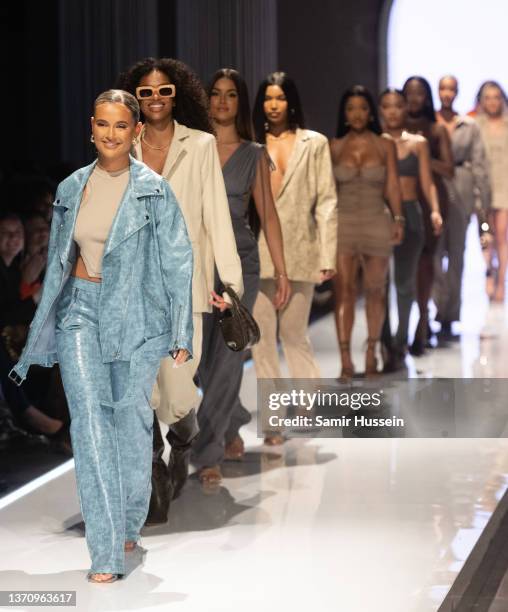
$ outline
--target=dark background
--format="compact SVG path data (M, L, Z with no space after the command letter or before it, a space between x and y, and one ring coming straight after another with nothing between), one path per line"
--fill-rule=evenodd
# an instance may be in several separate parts
M2 172L5 178L16 171L37 169L59 180L69 171L90 161L94 152L89 142L91 105L98 93L113 86L119 72L140 58L150 55L177 57L192 66L204 81L219 67L231 66L240 70L247 80L253 99L258 82L269 72L278 69L286 70L297 82L303 101L308 127L332 136L336 127L336 114L341 91L355 83L363 83L375 92L384 84L379 52L383 37L380 25L390 0L357 0L353 3L335 0L62 0L19 0L1 5L0 41L4 75Z

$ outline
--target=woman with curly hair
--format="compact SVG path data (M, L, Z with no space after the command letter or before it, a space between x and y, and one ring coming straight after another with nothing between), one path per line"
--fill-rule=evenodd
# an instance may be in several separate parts
M229 306L227 293L221 296L214 292L214 264L222 285L231 286L241 299L243 292L242 270L237 250L223 177L215 140L208 113L207 94L193 71L185 63L169 58L147 58L138 62L119 77L122 88L136 95L139 102L144 123L135 151L136 156L168 181L180 205L188 230L194 254L193 289L193 323L194 327L193 358L176 371L169 359L162 361L152 401L158 418L170 426L167 437L172 447L170 459L173 498L178 495L187 477L191 443L197 433L196 410L200 403L200 398L193 380L200 361L202 349L202 315L216 307L223 311Z

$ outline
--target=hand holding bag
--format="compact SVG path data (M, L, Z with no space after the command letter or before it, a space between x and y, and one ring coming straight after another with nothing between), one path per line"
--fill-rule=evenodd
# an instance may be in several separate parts
M228 348L233 351L241 351L250 348L260 340L260 330L258 325L249 311L240 301L235 291L230 287L225 287L225 291L231 299L233 305L223 312L219 322L225 342Z

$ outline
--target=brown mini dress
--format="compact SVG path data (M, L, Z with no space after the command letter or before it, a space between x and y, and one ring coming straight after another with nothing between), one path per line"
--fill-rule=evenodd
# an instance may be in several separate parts
M342 164L338 164L333 168L337 186L338 200L338 254L381 256L389 257L392 252L392 217L385 203L384 194L386 171L386 166L382 165L367 167L353 167Z

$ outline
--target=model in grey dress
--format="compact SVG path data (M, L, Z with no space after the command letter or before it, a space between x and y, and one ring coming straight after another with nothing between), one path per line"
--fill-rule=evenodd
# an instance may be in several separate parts
M193 463L199 467L218 465L223 461L225 445L234 439L242 425L251 421L251 415L241 404L239 394L243 372L244 353L229 350L223 339L219 324L220 312L215 309L213 313L205 313L203 320L203 352L198 371L199 380L203 393L203 397L198 413L200 432L193 446ZM223 166L223 173L237 247L242 267L244 287L243 303L251 312L257 295L259 280L259 258L257 241L249 224L248 217L249 204L256 177L258 165L261 158L267 155L265 148L255 142L243 141ZM216 291L219 295L222 291L216 274Z

